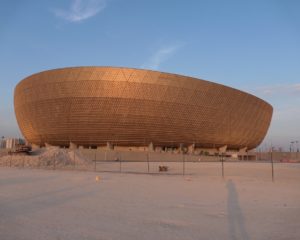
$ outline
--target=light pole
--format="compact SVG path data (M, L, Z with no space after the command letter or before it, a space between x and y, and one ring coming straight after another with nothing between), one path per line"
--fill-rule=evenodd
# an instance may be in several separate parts
M295 151L296 153L296 158L298 158L299 147L298 146L298 140L296 140L292 142L296 144L295 149L296 147L296 152L293 146L293 153Z
M293 152L294 150L293 146L294 142L295 141L291 141L290 144L290 152Z
M273 155L273 147L271 144L271 163L272 177L272 182L274 182L274 170Z

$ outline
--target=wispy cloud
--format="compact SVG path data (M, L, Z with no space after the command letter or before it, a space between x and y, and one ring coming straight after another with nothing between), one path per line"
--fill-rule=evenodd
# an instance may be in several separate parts
M183 45L184 44L180 44L176 43L178 44L174 44L166 46L165 46L157 50L149 59L146 63L141 66L142 68L146 68L156 70L160 67L161 64L167 60L179 50Z
M269 86L265 86L257 88L256 91L261 94L266 96L281 95L292 95L297 94L297 96L299 96L300 90L300 83L295 83L293 84L278 84Z
M71 6L68 10L60 9L56 9L54 10L54 14L58 17L62 18L70 22L80 22L94 16L104 9L106 6L106 0L72 0Z

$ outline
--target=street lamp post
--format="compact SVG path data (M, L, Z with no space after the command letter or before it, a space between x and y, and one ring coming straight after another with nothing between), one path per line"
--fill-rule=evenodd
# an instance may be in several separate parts
M298 158L299 147L298 144L299 143L298 140L296 140L293 142L297 145L295 146L296 150L296 158Z
M273 155L273 147L271 144L271 164L272 176L272 180L274 183L274 170Z
M290 152L293 152L294 151L294 147L293 144L294 146L294 141L291 141L290 144Z

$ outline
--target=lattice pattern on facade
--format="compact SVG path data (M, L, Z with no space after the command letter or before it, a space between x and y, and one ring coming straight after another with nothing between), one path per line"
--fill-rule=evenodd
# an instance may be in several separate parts
M111 67L74 67L47 71L35 74L26 78L18 84L15 90L15 112L20 129L27 140L32 143L40 145L47 143L54 145L67 145L71 142L81 145L90 146L97 146L104 145L108 142L119 145L128 146L135 146L148 145L151 141L154 145L165 146L174 146L180 144L193 144L197 147L215 147L227 145L230 149L238 149L243 147L254 148L262 141L269 127L272 115L272 107L264 101L250 94L225 86L207 81L179 75L146 70Z

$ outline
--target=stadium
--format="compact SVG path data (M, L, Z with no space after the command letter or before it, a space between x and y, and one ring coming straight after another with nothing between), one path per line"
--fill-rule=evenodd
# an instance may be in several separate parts
M252 95L230 87L204 80L180 75L148 70L117 67L71 67L59 69L49 70L34 74L24 79L16 86L14 96L14 107L18 124L23 135L29 143L40 146L51 145L63 147L71 145L95 148L106 146L112 147L119 146L126 148L180 148L184 147L195 149L225 148L230 150L253 149L261 143L267 133L272 116L273 109L270 104Z

